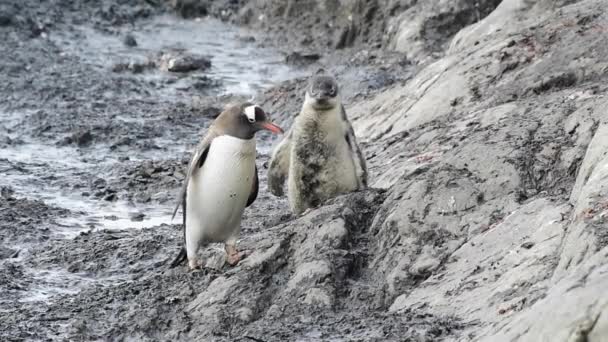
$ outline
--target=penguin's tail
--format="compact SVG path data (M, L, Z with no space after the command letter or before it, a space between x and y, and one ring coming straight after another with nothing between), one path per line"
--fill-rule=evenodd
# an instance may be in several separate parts
M179 253L175 259L171 262L170 267L171 268L173 268L181 264L187 259L187 255L186 248L184 247L182 247Z

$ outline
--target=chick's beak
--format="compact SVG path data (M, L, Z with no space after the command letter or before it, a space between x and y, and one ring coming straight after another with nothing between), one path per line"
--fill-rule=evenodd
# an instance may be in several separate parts
M261 128L269 131L276 134L283 134L284 132L282 128L277 125L273 123L268 121L263 121L265 122L260 122L259 125Z

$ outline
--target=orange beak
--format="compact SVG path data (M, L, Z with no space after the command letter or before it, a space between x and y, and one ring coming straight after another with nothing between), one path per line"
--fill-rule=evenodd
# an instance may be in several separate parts
M271 122L265 121L258 124L262 127L262 128L276 134L283 134L284 132L282 128L275 124Z

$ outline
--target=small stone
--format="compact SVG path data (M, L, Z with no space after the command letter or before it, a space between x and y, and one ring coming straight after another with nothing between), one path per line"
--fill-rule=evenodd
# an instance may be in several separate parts
M211 61L206 57L187 54L181 54L175 55L169 54L165 54L161 56L160 65L161 68L171 72L188 72L198 70L202 70L207 69L211 67Z
M94 182L93 180L93 186L97 189L101 189L105 187L106 186L106 182L105 180L101 178L97 178Z
M325 290L318 288L310 288L306 293L303 303L308 305L313 306L324 308L331 308L333 304L333 300L331 296Z
M0 260L9 258L13 258L13 255L15 255L16 251L9 248L8 247L0 246Z
M286 56L286 63L292 65L303 66L311 64L317 61L321 58L321 55L317 53L307 53L293 52Z
M529 242L525 242L520 246L523 248L527 249L531 249L535 244L534 242L528 241Z
M341 49L352 46L357 36L358 32L357 28L354 22L352 20L349 24L343 27L338 31L338 35L336 40L335 47L337 49Z
M111 70L114 72L124 72L141 73L147 69L151 68L155 66L154 62L146 59L142 60L132 60L125 62L120 62L113 64Z
M130 216L131 221L136 222L142 222L145 216L143 213L139 212L135 213L131 213Z
M89 145L92 141L93 140L93 136L91 132L89 131L85 131L83 132L79 132L73 135L73 139L76 144L80 147Z
M88 131L82 131L76 132L70 136L67 137L56 143L60 146L70 145L75 144L80 147L84 147L89 145L93 140L93 136L91 132L87 130Z
M250 322L253 318L253 312L251 309L244 307L235 310L236 316L238 319L244 322Z
M125 46L132 47L134 47L138 45L138 44L135 38L132 34L128 33L123 39L123 42Z
M207 3L205 2L194 0L171 0L169 3L170 6L184 18L188 19L189 18L203 17L208 15Z
M13 20L14 14L11 9L7 6L0 6L0 27L7 26L9 26L13 24Z
M256 41L255 37L251 36L240 36L238 39L243 42L250 43L254 42Z
M3 198L11 198L14 193L14 189L10 187L6 186L2 186L0 189L0 196Z
M193 87L198 90L202 90L210 88L216 87L220 84L217 80L210 78L206 76L202 76L195 79L193 83Z
M104 197L105 202L106 201L112 201L116 200L116 195L113 193L111 193Z

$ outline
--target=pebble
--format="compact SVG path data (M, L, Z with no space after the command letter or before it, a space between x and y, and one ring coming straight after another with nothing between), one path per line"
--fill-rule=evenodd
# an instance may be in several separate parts
M285 60L287 64L293 65L297 65L301 66L311 64L317 61L322 57L319 53L307 53L293 52L287 55Z
M188 72L198 70L203 70L207 69L211 67L211 61L206 57L187 54L180 54L176 55L168 54L164 54L160 59L160 68L172 72Z
M0 6L0 27L2 27L9 26L13 24L13 21L14 13L11 13L11 10L7 7L9 6Z
M129 33L123 38L123 42L125 46L132 47L134 47L138 45L137 41L133 35Z
M144 214L140 212L135 212L137 213L131 213L130 216L130 220L134 222L139 222L143 221L143 220L145 216Z

